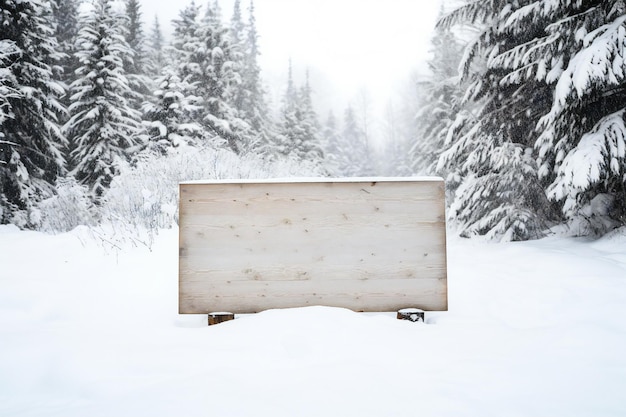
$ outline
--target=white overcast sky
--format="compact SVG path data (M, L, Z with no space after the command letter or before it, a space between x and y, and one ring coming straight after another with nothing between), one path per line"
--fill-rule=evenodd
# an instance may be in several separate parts
M304 68L310 68L314 99L326 109L332 104L339 115L349 100L365 87L375 102L385 101L397 90L400 83L407 80L412 70L423 70L433 28L440 6L440 0L255 0L254 4L261 52L260 63L263 70L263 78L272 91L286 75L290 56L293 62L295 82L300 83L304 81ZM156 13L165 32L170 32L170 22L192 0L142 0L142 10L149 30ZM229 20L235 0L219 0L225 19ZM247 20L248 0L241 0L242 13ZM196 4L207 4L202 0L196 0ZM271 91L274 100L278 92Z

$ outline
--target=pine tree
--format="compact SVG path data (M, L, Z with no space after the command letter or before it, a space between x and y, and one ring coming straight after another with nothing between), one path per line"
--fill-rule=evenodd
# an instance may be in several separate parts
M154 90L151 79L147 74L147 57L141 9L141 6L138 0L126 0L126 13L127 19L125 39L132 53L127 55L124 62L124 68L131 90L129 98L132 107L136 110L140 110L144 101L150 97L150 93Z
M69 85L75 80L75 71L78 67L78 61L75 56L75 42L78 31L78 24L79 4L77 0L53 0L51 3L56 24L56 38L59 44L58 51L63 54L59 64L62 70L62 74L58 76L65 84L66 91ZM66 94L63 99L64 105L69 106L69 95Z
M612 227L626 224L626 3L622 0L604 0L593 2L566 1L557 11L549 5L534 8L524 7L512 14L510 20L518 25L545 26L542 38L534 40L531 45L541 51L549 51L552 59L546 60L535 56L529 47L522 46L510 53L512 59L531 54L536 67L535 76L548 84L554 93L549 111L544 112L537 125L538 138L536 142L540 177L551 184L546 188L550 199L559 203L566 218L580 222L584 232L601 233ZM549 19L549 25L544 24L545 19Z
M516 76L521 72L511 70L511 62L502 59L510 51L541 34L537 27L514 28L506 22L514 8L499 1L480 0L461 7L442 19L439 24L445 28L454 23L475 24L481 31L476 40L467 46L461 65L462 81L467 82L461 110L448 131L449 147L441 156L437 169L455 173L460 181L449 213L457 219L462 235L469 236L479 234L502 240L521 240L541 236L550 215L549 206L537 175L537 165L533 156L534 127L551 94L546 84L531 76L524 82ZM524 74L527 68L520 68Z
M70 109L70 118L64 127L70 142L72 172L79 182L89 187L96 203L109 186L110 182L119 172L120 163L128 158L128 153L137 143L137 136L140 130L139 112L130 107L128 97L132 94L124 68L124 63L133 53L125 39L127 22L124 17L113 9L111 0L96 0L93 8L82 18L77 42L79 48L76 54L81 65L77 72L78 78L70 87L72 102Z
M127 29L125 39L133 53L130 59L125 60L125 71L129 74L144 74L144 69L145 49L141 8L140 3L136 0L126 0L126 15L128 19Z
M174 40L173 45L180 63L177 68L177 74L181 81L190 85L201 98L204 111L202 119L197 121L205 128L207 139L215 146L220 146L224 142L235 152L240 152L249 145L249 126L240 116L233 104L235 87L241 80L236 54L228 38L228 31L221 22L217 2L213 5L209 4L204 17L199 23L197 19L199 9L193 3L181 13L181 18L175 22Z
M296 114L297 108L297 94L293 79L293 73L291 59L289 62L287 86L282 99L282 105L280 111L280 121L279 132L274 140L276 149L281 155L286 156L291 155L295 149L297 138L303 135L298 124L298 119Z
M328 115L322 131L322 146L325 157L325 166L328 170L331 176L336 177L344 176L340 169L341 143L341 138L336 118L332 110Z
M296 115L303 130L304 137L301 143L297 147L301 159L312 160L324 158L323 150L321 144L320 130L318 117L313 105L312 97L313 91L310 85L310 79L308 69L306 72L305 84L299 90L297 94L297 108Z
M163 35L158 17L156 15L147 41L146 56L146 65L145 72L150 76L155 77L161 73L165 66L165 62L164 51L165 47Z
M315 161L321 161L324 157L319 134L317 117L313 108L311 97L311 89L308 80L308 74L306 84L298 89L293 82L292 66L290 60L289 66L287 86L281 110L281 119L277 142L277 148L281 154L302 160Z
M201 8L192 0L190 4L180 11L178 19L172 21L174 29L171 45L167 50L169 64L162 70L162 74L157 80L159 87L155 93L157 100L155 104L144 106L145 118L151 122L150 143L152 148L155 141L160 142L160 148L166 148L164 140L171 144L167 146L180 146L180 141L174 140L178 131L178 126L193 126L194 133L189 135L185 142L193 146L203 146L208 143L212 146L223 146L223 141L219 138L210 137L208 132L202 121L205 112L205 100L198 86L200 82L196 75L200 72L200 66L194 53L202 47L198 34L200 29L199 17ZM161 90L164 96L159 97ZM201 130L195 130L197 126ZM165 128L158 126L162 124Z
M172 40L172 44L174 60L184 63L188 61L195 45L198 42L196 36L199 27L198 20L200 7L196 5L194 0L192 0L190 4L179 12L179 18L172 20L174 30ZM176 65L175 69L179 69Z
M538 232L544 220L554 218L545 199L545 191L553 201L558 202L567 217L585 216L593 229L594 217L604 226L608 218L623 224L625 211L624 174L624 114L626 67L623 60L626 34L624 0L588 2L568 0L557 3L543 0L511 5L503 2L477 1L459 9L441 21L444 26L457 22L481 22L485 28L476 41L468 46L463 66L465 74L471 81L466 93L467 100L480 104L481 108L465 135L458 138L443 158L444 163L456 159L465 172L464 198L458 200L457 210L471 230L479 232L493 231L511 238L529 238ZM478 72L471 66L478 56L486 56L486 65ZM485 203L477 207L475 195Z
M222 26L222 14L221 7L218 0L208 0L206 6L204 20L208 22L209 24L213 25Z
M241 56L240 72L241 76L241 83L235 85L234 98L233 104L242 118L246 120L250 126L250 148L257 152L270 155L276 153L271 138L275 135L269 113L261 78L261 69L258 63L259 51L258 36L254 11L254 3L250 1L248 20L246 24L242 20L239 2L237 0L231 21L231 37Z
M365 131L360 127L355 110L352 106L348 106L345 110L344 114L340 158L342 175L350 177L361 177L373 175L372 164L369 148L367 143Z
M241 49L245 49L245 25L242 18L241 9L241 4L240 0L235 0L233 8L233 13L231 18L230 27L230 40L233 46Z
M356 117L356 122L358 123L359 127L363 134L363 142L365 146L365 150L369 155L372 151L371 142L372 126L373 122L372 113L372 108L373 108L371 95L369 91L366 87L361 87L354 98L356 104L353 107Z
M366 143L366 136L364 131L360 125L357 115L353 107L350 105L344 110L342 127L338 126L334 114L330 114L323 131L325 158L325 164L333 176L344 177L364 177L374 175L373 162Z
M403 116L403 112L397 109L391 99L386 107L384 115L382 136L384 140L384 163L382 169L382 174L388 176L408 176L412 174L409 152L410 132L410 127L408 123L404 123ZM369 155L373 154L370 147Z
M65 140L59 129L59 116L65 111L58 98L63 94L63 86L54 79L53 67L61 57L58 50L51 8L49 3L37 0L24 1L4 0L0 8L0 25L2 29L0 37L0 221L4 223L13 221L25 226L34 226L37 220L31 216L34 203L52 195L57 177L64 172L64 159L62 150Z
M19 48L13 42L2 39L0 42L0 126L3 126L5 122L13 117L11 99L16 99L20 97L20 94L15 76L9 71L11 63L15 57L20 54ZM0 141L5 137L3 130L0 130ZM3 142L0 143L2 145L8 145Z
M222 15L218 0L215 0L213 8L208 7L206 16L200 28L200 37L203 41L203 48L211 53L205 59L203 76L209 88L205 90L204 96L206 100L208 113L204 118L205 125L218 136L225 139L230 149L239 154L249 148L251 140L250 135L250 127L243 113L236 105L237 91L242 82L241 74L243 57L229 37L229 30L223 23L221 19Z
M179 79L173 72L159 77L156 81L157 89L154 93L155 101L146 101L143 108L144 118L148 124L149 141L148 146L149 150L162 154L168 153L171 149L184 145L196 145L202 140L203 128L193 120L199 120L199 114L203 107L197 104L203 100L199 97L190 94L191 88Z
M201 122L204 115L204 98L199 95L196 81L191 77L183 79L183 75L189 75L188 67L194 65L190 63L194 51L200 48L200 42L196 35L199 29L199 7L192 1L190 5L179 12L179 18L174 21L174 34L171 47L165 49L158 19L155 19L150 41L152 73L159 72L155 79L155 89L152 99L144 102L142 110L144 123L148 129L148 150L160 154L167 154L171 149L186 145L193 146L201 146L207 138L207 133ZM165 55L170 55L169 64L165 64Z
M412 165L414 171L432 175L436 173L436 165L440 155L444 148L448 131L456 117L462 93L459 83L458 65L463 54L463 46L452 31L439 26L436 30L431 40L432 45L431 49L432 57L428 63L430 74L416 81L415 87L420 93L420 99L419 108L415 117L417 128L414 144L410 150ZM443 7L439 16L443 18Z

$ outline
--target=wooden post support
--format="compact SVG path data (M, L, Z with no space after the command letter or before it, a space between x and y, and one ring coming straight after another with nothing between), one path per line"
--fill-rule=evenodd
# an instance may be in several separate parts
M209 313L208 318L208 324L209 326L221 323L227 321L234 320L235 316L233 313L225 312L215 312L213 313Z
M420 309L414 308L408 308L397 311L397 319L402 320L408 320L414 322L425 322L424 315L424 311Z

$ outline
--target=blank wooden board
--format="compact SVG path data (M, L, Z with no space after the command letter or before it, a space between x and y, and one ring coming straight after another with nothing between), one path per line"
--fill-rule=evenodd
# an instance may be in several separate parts
M444 182L441 178L355 179L316 179L308 180L226 181L180 183L179 312L195 314L223 311L238 313L252 313L274 308L285 308L318 305L349 308L355 311L395 311L402 308L414 307L426 310L447 310L446 238L444 206Z

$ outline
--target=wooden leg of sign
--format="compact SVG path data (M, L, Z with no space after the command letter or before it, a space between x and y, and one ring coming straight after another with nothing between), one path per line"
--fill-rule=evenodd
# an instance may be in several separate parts
M404 320L408 320L414 322L424 322L424 311L420 309L412 308L408 308L406 309L402 309L397 312L397 319Z
M221 323L227 321L234 320L235 316L233 313L223 312L217 312L215 313L209 313L208 318L208 324L209 326Z

